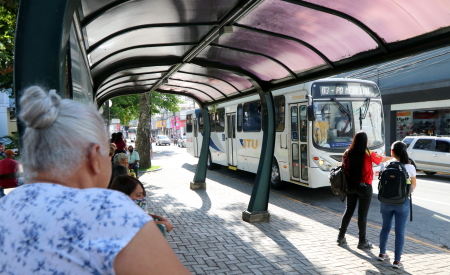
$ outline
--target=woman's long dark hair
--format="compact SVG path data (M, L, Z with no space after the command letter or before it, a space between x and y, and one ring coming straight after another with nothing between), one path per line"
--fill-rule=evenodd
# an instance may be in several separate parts
M117 132L115 137L115 141L113 142L117 142L115 143L122 141L123 139L123 133L121 132Z
M410 163L408 154L407 153L407 148L406 144L401 141L396 141L391 145L391 149L394 153L400 162L404 164L408 164Z
M137 185L141 186L143 190L144 196L146 196L145 188L141 182L135 178L131 176L125 175L121 175L116 177L115 177L109 189L116 190L126 194L126 195L130 196L132 192L136 189Z
M368 150L367 145L368 139L366 133L362 131L356 133L348 150L347 154L349 166L346 170L348 174L348 178L350 187L356 187L360 183L364 162L365 155Z

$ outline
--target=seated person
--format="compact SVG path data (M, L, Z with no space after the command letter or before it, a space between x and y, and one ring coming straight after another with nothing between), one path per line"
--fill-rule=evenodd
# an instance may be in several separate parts
M129 169L133 169L136 175L137 177L138 175L138 171L140 158L138 153L135 151L134 150L133 146L130 145L128 148L128 167Z
M6 195L5 194L3 189L5 188L9 188L16 187L20 184L18 179L17 179L15 174L19 172L19 164L18 162L14 160L15 156L15 152L13 150L9 149L5 151L5 153L6 158L1 160L0 161L0 175L3 175L7 177L6 179L0 179L0 198L1 198Z
M128 168L122 165L118 164L112 166L112 171L109 186L108 184L108 189L109 189L111 185L113 180L118 176L123 175L130 175Z
M116 177L115 177L110 186L109 189L116 190L126 194L140 207L147 213L146 198L146 193L144 188L141 182L135 178L127 175L121 175ZM171 231L173 227L169 220L160 216L152 214L148 214L155 220L155 222L165 237L167 237L167 233Z
M119 153L114 156L114 165L122 165L128 168L128 158L127 154L123 153Z
M348 116L341 114L341 119L336 123L336 127L338 135L342 136L343 135L347 135L345 134L349 133L352 128L352 124L349 120Z

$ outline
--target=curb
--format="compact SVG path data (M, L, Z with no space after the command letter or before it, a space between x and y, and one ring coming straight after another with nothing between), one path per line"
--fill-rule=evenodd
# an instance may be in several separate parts
M162 170L162 167L152 170L148 171L138 171L140 175L146 174L147 173L154 172Z

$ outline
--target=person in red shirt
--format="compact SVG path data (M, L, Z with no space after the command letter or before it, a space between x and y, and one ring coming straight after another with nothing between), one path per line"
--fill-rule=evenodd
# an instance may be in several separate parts
M126 142L123 138L123 133L121 132L117 132L119 133L116 133L114 144L116 145L116 153L126 153Z
M346 244L345 234L359 200L358 211L358 220L359 238L358 249L372 249L372 244L366 238L366 234L367 216L371 201L373 192L372 186L373 174L372 163L379 164L393 158L391 157L384 157L377 154L367 148L368 141L367 134L361 131L356 133L348 150L344 153L342 161L347 177L348 187L346 203L346 209L342 219L337 241L339 245Z
M5 197L4 188L8 188L17 187L18 185L18 180L14 174L18 172L19 172L19 164L18 162L14 160L15 154L13 150L9 149L5 151L6 158L2 160L0 160L0 175L6 175L11 178L4 179L0 179L0 197L1 199L4 195Z

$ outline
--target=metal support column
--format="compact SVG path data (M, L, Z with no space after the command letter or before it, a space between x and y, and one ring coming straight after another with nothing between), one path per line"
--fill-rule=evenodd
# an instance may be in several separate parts
M20 112L20 98L25 88L32 85L39 85L49 89L54 89L64 97L66 90L66 80L65 76L66 68L66 58L70 28L72 22L75 9L79 3L79 0L21 0L17 20L15 47L14 74L14 84L15 88L17 112ZM18 117L18 127L19 135L22 136L24 129L24 124Z
M193 181L189 184L191 189L206 189L206 181L207 163L209 150L210 136L210 119L207 106L202 108L203 126L203 138L201 150Z
M263 143L262 143L260 160L254 185L250 201L247 210L243 212L242 217L244 221L252 223L257 222L270 222L270 214L268 211L268 207L270 188L270 183L271 169L274 154L275 134L275 127L274 104L271 92L266 92L260 91L259 94L261 99L262 115Z

